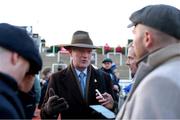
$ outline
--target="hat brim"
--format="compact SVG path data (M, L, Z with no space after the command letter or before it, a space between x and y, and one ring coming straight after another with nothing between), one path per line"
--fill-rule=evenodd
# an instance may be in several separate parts
M108 62L112 63L112 61L111 61L105 60L107 61L102 61L102 63L104 63Z
M98 47L92 45L84 44L68 44L66 45L62 45L65 49L72 48L70 47L75 47L86 48L97 49Z
M127 28L131 28L131 27L135 26L135 23L130 23L127 27Z

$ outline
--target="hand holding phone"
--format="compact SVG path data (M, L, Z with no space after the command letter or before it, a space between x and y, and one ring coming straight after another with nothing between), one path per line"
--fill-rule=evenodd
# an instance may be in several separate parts
M100 93L98 89L95 89L96 92L103 100L104 98L101 93Z

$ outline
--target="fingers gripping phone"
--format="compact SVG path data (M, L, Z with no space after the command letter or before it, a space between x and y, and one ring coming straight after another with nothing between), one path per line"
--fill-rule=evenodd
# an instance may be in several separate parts
M96 92L103 100L104 98L101 93L100 93L98 89L95 89Z

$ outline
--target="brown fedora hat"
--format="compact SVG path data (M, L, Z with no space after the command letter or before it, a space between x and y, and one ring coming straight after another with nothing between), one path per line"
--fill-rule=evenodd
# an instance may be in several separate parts
M63 45L62 46L66 49L71 48L69 47L74 47L89 48L96 49L97 47L93 45L93 43L89 36L88 32L82 31L77 31L73 34L71 44Z

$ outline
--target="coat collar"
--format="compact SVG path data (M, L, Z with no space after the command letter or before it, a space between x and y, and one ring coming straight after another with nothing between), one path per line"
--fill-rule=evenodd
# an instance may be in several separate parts
M18 88L16 80L14 79L10 76L6 74L2 73L0 73L0 77L1 81L2 81L8 84L12 89L16 91Z
M148 55L147 60L143 61L139 64L138 69L135 75L134 80L135 82L133 86L133 89L130 96L131 96L134 91L143 78L155 68L165 62L174 57L179 56L180 56L180 43L176 44L173 44L166 47L158 50L154 52L153 53Z
M76 73L75 69L72 64L68 67L68 71L70 71L68 74L70 77L72 73L72 77L71 80L72 78L72 83L70 83L74 85L71 85L75 87L71 89L75 89L72 91L77 92L72 95L75 95L74 98L81 99L85 102L85 101L88 102L88 96L89 92L88 94L89 90L88 92L89 86L90 78L92 70L92 66L90 64L87 68L87 77L86 81L87 79L86 84L86 97L84 101L83 98L82 93L80 87L81 89L78 76ZM80 96L82 97L79 97Z

